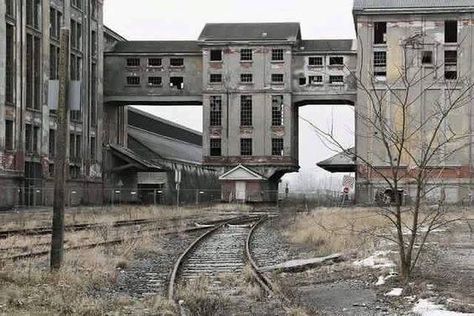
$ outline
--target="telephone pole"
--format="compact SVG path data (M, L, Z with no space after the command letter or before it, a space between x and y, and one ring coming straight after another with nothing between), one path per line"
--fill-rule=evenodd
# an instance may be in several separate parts
M60 35L59 77L59 91L57 115L57 139L56 150L57 154L55 158L55 176L54 199L53 210L52 233L51 248L50 265L51 271L56 271L60 269L63 261L64 239L64 220L65 198L65 191L68 163L67 159L68 117L68 106L67 106L69 82L69 29L62 28Z

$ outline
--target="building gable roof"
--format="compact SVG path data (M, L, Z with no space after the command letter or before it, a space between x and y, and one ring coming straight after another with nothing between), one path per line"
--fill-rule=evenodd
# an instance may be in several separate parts
M205 26L199 37L199 41L249 41L253 40L264 41L271 41L280 40L294 42L301 39L300 24L298 23L208 23Z
M164 54L168 53L173 54L177 53L184 54L188 53L191 54L196 54L201 53L201 48L198 46L196 41L128 41L124 42L117 42L111 54L141 53L154 54L152 53L160 54Z
M225 173L219 177L219 180L224 181L250 181L254 180L258 181L265 180L266 178L258 173L246 167L241 164L239 164L239 165Z
M325 52L355 52L356 48L355 45L355 41L351 39L326 39L322 40L302 40L300 46L300 52L320 52L318 51Z

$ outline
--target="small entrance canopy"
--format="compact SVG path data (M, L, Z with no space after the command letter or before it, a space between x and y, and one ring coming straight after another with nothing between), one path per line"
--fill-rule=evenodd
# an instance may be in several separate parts
M219 180L224 181L260 181L267 180L265 177L250 169L240 164L239 165L229 171L225 173L219 177Z
M330 158L320 162L316 164L321 168L332 173L345 173L356 172L355 153L355 148L350 148Z

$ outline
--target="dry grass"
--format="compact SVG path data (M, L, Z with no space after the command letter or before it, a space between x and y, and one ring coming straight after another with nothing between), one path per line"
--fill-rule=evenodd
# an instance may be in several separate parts
M178 289L178 296L183 302L185 309L189 311L190 315L197 316L204 316L215 315L221 313L228 302L223 296L217 293L211 293L209 290L211 286L209 279L201 275L198 279L189 281L183 286Z

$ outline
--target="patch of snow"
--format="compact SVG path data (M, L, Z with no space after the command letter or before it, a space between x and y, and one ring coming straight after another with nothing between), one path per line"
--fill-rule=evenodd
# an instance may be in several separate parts
M445 305L439 305L435 304L428 299L420 299L417 303L412 310L416 315L425 316L469 316L467 315L473 316L473 313L464 313L449 311L447 311Z
M394 288L389 292L384 295L387 296L401 296L402 292L403 292L403 288Z
M383 268L394 267L395 263L391 261L391 260L387 258L389 251L377 251L371 256L367 258L360 260L354 262L355 265L360 266L375 268Z
M375 284L377 286L384 285L385 283L385 278L384 276L380 276L379 275L378 280Z

